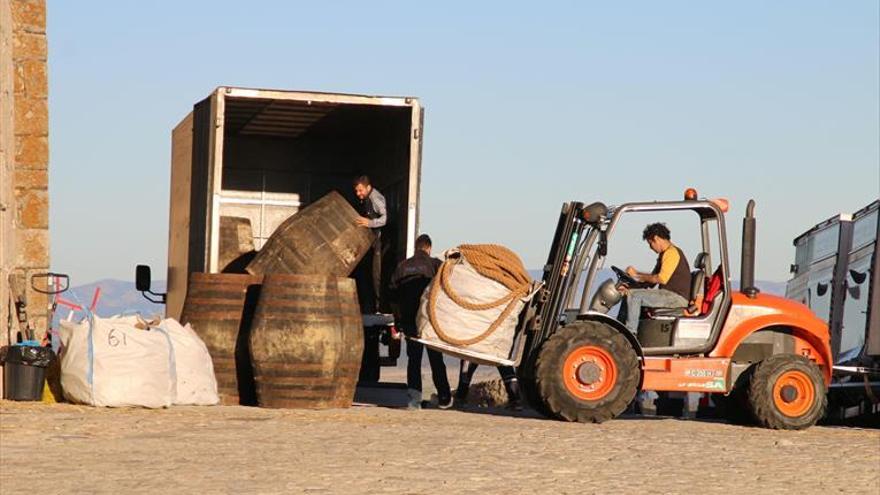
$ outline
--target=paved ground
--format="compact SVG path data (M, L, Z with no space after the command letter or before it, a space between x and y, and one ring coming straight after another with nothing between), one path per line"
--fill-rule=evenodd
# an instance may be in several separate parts
M164 410L102 409L64 404L45 405L0 401L0 492L7 493L353 493L749 493L880 493L880 430L817 427L801 432L781 432L702 421L647 418L622 418L599 425L571 424L537 418L527 412L516 416L500 410L445 411L427 410L416 412L376 407L326 411L278 410L238 407L178 407Z

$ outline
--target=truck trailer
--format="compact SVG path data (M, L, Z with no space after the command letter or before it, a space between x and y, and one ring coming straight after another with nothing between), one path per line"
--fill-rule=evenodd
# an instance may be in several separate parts
M828 322L835 365L832 383L829 389L829 404L828 419L832 421L872 414L880 414L880 288L880 245L877 240L880 229L880 199L851 214L838 214L817 224L794 239L795 261L791 266L792 277L787 283L786 296L805 304L821 319Z
M252 246L258 251L284 220L331 191L337 191L354 203L353 178L366 174L387 200L388 221L383 230L383 281L387 281L396 264L414 253L414 242L418 229L423 110L418 98L301 91L275 90L220 86L194 106L172 131L172 143L167 282L166 317L180 318L191 272L223 273L225 242L231 242L221 234L223 219L234 219L237 226L250 224ZM365 315L365 350L361 380L379 381L379 365L393 366L399 354L399 343L390 338L392 319L378 315ZM389 343L389 355L379 357L379 340ZM148 275L139 274L139 289L149 288Z

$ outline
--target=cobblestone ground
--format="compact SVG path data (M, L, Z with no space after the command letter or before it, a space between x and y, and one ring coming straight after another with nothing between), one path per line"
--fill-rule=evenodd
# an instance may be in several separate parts
M381 493L846 493L880 494L880 430L816 427L800 432L773 431L704 421L633 417L622 418L599 425L572 424L538 418L528 412L515 414L500 410L418 411L371 407L324 411L278 410L238 407L177 407L165 410L102 409L64 404L14 403L0 400L0 492L7 493Z

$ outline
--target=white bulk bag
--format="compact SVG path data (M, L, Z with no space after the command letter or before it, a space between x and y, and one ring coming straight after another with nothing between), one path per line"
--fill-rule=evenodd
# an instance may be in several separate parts
M164 330L143 326L143 320L136 316L101 318L92 314L80 323L61 321L61 382L65 397L73 402L99 406L139 406L153 408L170 406L175 396L171 344Z
M214 405L219 403L217 384L210 355L206 346L189 324L183 326L174 319L164 319L158 327L165 331L170 339L174 358L176 385L176 396L173 400L174 405Z
M511 353L519 316L525 305L533 296L540 283L533 281L527 294L516 301L513 308L496 329L482 340L472 344L464 345L451 342L438 333L432 324L429 314L429 306L433 291L437 291L435 311L438 324L446 336L459 340L466 340L482 334L501 316L508 304L484 310L472 310L463 308L450 298L440 285L433 282L423 293L417 318L419 337L417 341L442 352L477 362L489 364L513 364ZM500 300L512 292L504 285L480 274L456 248L445 252L446 264L453 263L450 285L459 298L475 303L487 303Z

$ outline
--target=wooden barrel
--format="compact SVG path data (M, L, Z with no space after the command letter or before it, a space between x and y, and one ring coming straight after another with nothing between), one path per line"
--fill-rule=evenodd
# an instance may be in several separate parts
M333 191L291 216L278 227L247 267L248 272L255 275L276 274L310 274L346 277L352 272L374 242L374 235L370 229L357 226L355 222L359 215L339 193Z
M323 409L351 406L361 362L363 346L363 329L355 284L352 279L312 275L267 275L262 286L251 332L251 350L258 401L262 407Z
M253 236L253 232L250 219L241 217L221 216L220 221L219 252L218 265L222 272L231 273L243 273L243 269L236 270L232 265L235 260L239 259L242 255L255 251Z
M227 405L257 405L249 346L249 339L251 323L259 294L259 289L262 277L239 274L223 274L191 273L180 322L189 324L205 343L211 355L221 403Z

